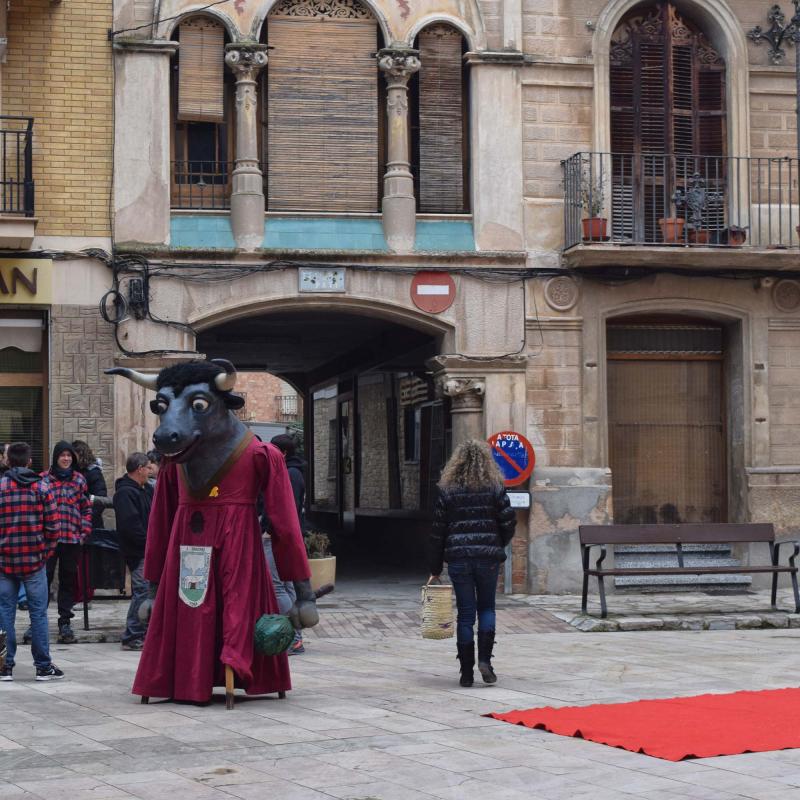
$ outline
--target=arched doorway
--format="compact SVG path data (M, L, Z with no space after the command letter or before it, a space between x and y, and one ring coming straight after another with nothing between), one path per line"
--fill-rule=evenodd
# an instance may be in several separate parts
M718 322L700 318L662 315L613 318L607 324L607 395L609 442L609 464L612 470L614 521L622 524L653 523L725 522L728 518L728 456L727 452L728 396L725 381L726 329Z
M227 357L243 372L265 371L282 378L298 391L303 409L302 430L306 468L307 518L310 526L332 533L345 567L360 560L386 570L413 568L416 581L425 567L426 540L435 486L448 449L449 412L444 399L437 397L425 361L441 352L442 329L413 327L414 320L364 315L355 310L332 310L329 304L324 307L308 306L241 317L206 328L198 335L197 349L210 357Z

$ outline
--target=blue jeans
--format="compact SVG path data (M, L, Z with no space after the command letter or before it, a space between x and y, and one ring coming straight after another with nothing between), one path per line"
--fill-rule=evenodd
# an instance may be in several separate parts
M495 598L499 572L499 563L491 560L475 559L465 559L448 563L448 574L453 585L457 606L457 640L459 644L471 643L474 639L474 626L477 615L479 632L495 629Z
M279 576L273 554L271 538L264 537L263 541L263 545L266 558L279 608L279 613L286 616L294 604L296 597L294 586L292 582L283 582Z
M131 575L131 582L132 596L127 615L125 632L122 637L122 642L126 643L143 639L146 633L146 626L140 619L138 615L139 608L144 600L149 596L149 583L143 576L144 558L136 560L129 560L128 565Z
M19 589L23 584L27 595L28 609L31 626L33 664L38 668L47 668L51 663L49 648L49 632L47 616L48 594L47 569L43 566L35 572L21 577L0 572L0 628L7 632L7 666L13 667L15 663L16 647L15 622Z

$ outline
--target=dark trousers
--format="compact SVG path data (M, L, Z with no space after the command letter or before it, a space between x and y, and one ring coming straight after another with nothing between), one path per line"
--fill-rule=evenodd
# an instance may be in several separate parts
M500 564L496 561L477 559L465 559L448 563L448 574L453 585L457 606L457 642L461 644L473 642L474 638L474 626L477 615L479 632L495 629L495 598Z
M72 611L76 591L78 568L81 550L80 545L59 542L55 551L48 561L46 569L47 573L48 591L49 593L57 565L58 569L59 582L57 598L58 612L58 625L68 624L74 615Z

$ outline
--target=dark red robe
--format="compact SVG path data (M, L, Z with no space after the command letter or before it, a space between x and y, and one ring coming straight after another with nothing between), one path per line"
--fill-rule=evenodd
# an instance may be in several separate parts
M276 447L258 441L249 431L226 463L200 492L191 493L181 465L167 464L160 472L148 527L144 571L145 578L159 586L132 692L139 695L200 702L210 701L213 686L224 686L224 664L233 667L237 684L249 694L266 694L291 689L287 655L267 657L254 651L254 626L263 613L278 613L278 606L264 555L256 508L258 493L264 492L265 511L269 518L275 560L284 581L309 579L310 571L284 458ZM212 547L206 594L197 608L189 605L179 596L181 546Z

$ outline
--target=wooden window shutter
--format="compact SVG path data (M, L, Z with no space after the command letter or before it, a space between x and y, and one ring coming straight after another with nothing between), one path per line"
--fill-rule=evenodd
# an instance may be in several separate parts
M224 30L221 24L205 18L197 18L180 24L179 34L178 120L185 121L224 122Z
M421 31L418 41L421 64L419 77L419 207L421 212L438 213L459 213L464 211L464 118L462 51L462 35L450 25L436 25Z
M281 3L268 20L268 39L271 47L268 71L267 134L268 209L275 211L377 212L378 208L378 121L376 44L378 25L372 16L354 6L351 18L340 19L323 16L301 17L293 14L289 3ZM287 6L287 17L280 13Z

